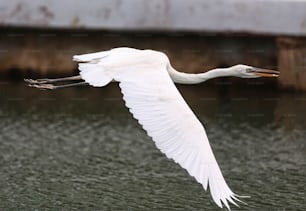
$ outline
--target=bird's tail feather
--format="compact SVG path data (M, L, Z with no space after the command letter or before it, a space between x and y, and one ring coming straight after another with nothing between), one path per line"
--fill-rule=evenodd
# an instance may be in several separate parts
M101 87L106 85L112 81L113 79L114 78L110 76L107 71L104 70L103 66L98 64L84 63L79 63L79 67L81 78L91 85L95 87Z
M85 62L94 63L94 61L97 61L109 55L110 53L110 51L101 51L101 52L85 54L81 55L74 55L73 57L73 61L81 62Z

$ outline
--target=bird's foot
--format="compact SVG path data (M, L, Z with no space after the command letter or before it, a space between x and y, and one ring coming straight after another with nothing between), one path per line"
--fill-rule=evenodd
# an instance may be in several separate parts
M35 79L37 80L29 79L24 79L24 81L30 84L41 84L52 83L53 81L53 79Z
M38 88L44 90L52 90L57 88L58 87L52 84L49 84L45 83L41 84L29 83L28 85L29 87L33 87Z
M45 79L35 79L37 80L29 79L24 79L25 82L27 82L29 87L33 87L45 90L51 90L61 88L76 86L84 85L88 85L88 83L84 81L81 81L82 79L80 75L76 75L78 76L65 77L63 78ZM70 82L73 81L78 81L80 82L72 83Z

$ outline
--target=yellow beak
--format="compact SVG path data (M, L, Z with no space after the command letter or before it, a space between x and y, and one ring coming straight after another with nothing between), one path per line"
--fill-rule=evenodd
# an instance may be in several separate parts
M272 70L266 69L256 68L253 73L257 76L264 77L278 77L280 73L279 71Z

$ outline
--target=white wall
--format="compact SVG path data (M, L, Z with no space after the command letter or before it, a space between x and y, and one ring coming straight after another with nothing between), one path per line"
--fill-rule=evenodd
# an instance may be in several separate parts
M306 0L87 0L0 0L0 25L19 26L65 28L76 28L134 30L170 30L224 32L245 32L257 34L275 34L298 35L306 35Z

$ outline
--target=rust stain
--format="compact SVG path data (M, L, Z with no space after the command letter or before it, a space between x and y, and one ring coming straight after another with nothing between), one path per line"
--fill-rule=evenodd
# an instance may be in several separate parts
M43 5L39 7L39 11L47 18L51 18L50 19L54 18L54 14L49 10L47 6Z
M15 8L13 9L9 15L9 18L11 18L20 20L20 22L24 22L32 20L31 19L31 15L28 11L27 8L27 4L26 4L22 2L18 4L17 4Z
M105 8L103 12L103 16L105 20L108 20L111 14L111 9L109 8Z
M71 24L71 25L75 27L79 27L80 25L80 18L77 16L75 16L72 21Z
M306 29L306 18L302 21L301 26L301 31L305 33Z
M21 12L23 7L22 3L18 3L20 4L17 4L15 8L14 8L10 14L10 17L13 17L17 14Z

